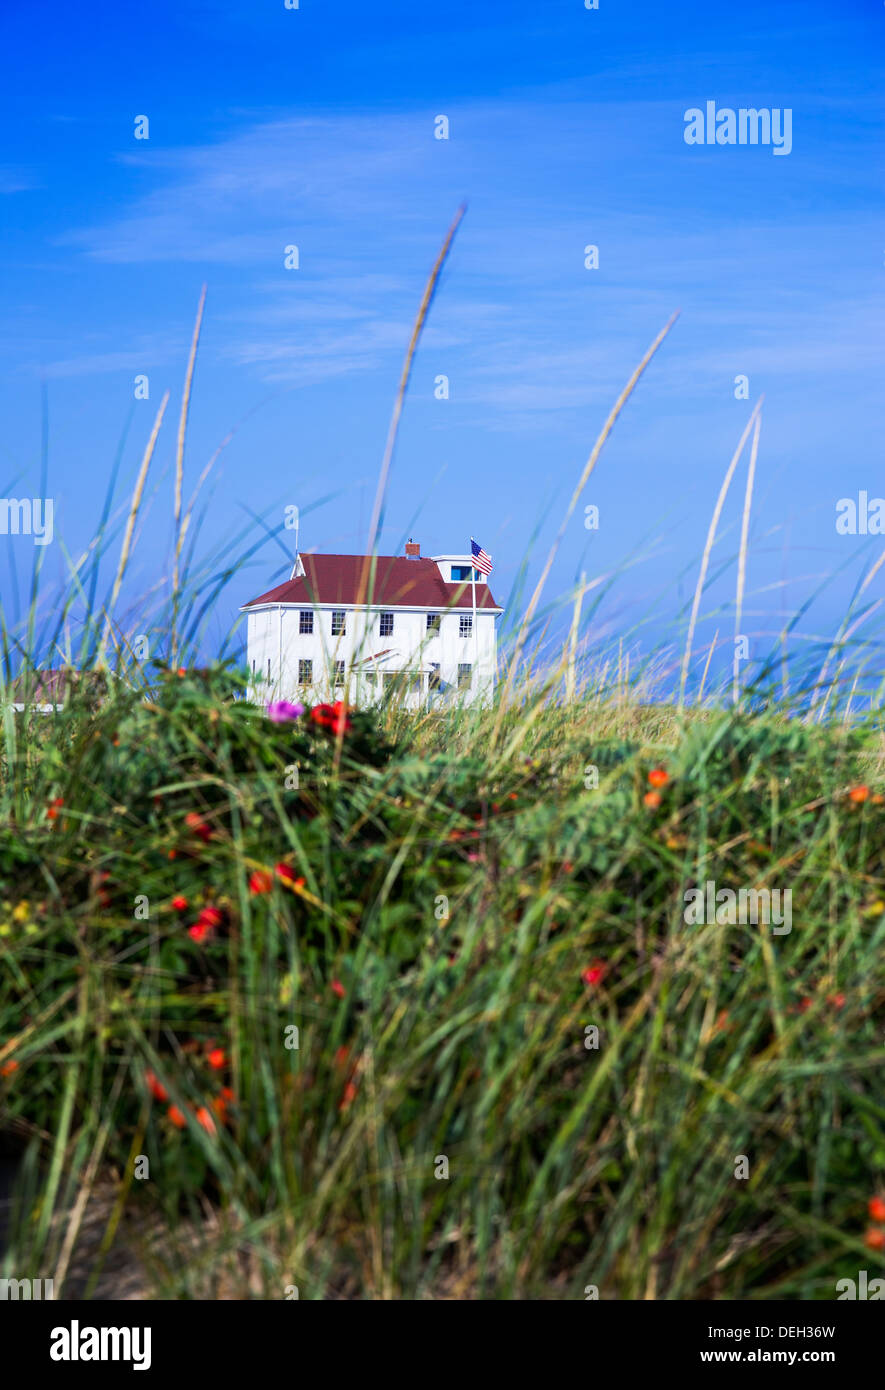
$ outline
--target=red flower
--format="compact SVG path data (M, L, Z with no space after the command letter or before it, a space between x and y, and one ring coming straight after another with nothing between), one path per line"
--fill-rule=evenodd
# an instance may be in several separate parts
M254 896L269 892L271 891L273 884L273 878L271 874L264 870L256 870L250 875L249 882L249 893Z
M345 1085L341 1099L339 1103L339 1111L345 1111L355 1098L357 1093L357 1089L356 1084L352 1081L347 1081Z
M603 961L596 959L582 972L581 978L584 983L591 987L598 985L602 980L607 972L608 967Z
M188 934L198 944L203 942L211 933L211 927L201 922L197 922L188 928Z
M844 993L838 993L827 997L828 1001L834 1009L839 1010L843 1008L846 1001L846 997Z
M207 905L202 909L198 915L198 923L204 927L213 928L222 926L224 915L221 909L211 905Z
M58 797L49 803L46 813L47 818L54 821L57 817L59 813L58 808L64 805L64 798Z
M336 701L333 705L324 704L316 706L310 711L310 720L319 727L330 731L336 734L348 732L352 726L346 705L340 701Z
M172 900L171 906L175 910L181 912L186 910L188 906L188 899L182 895L176 895Z
M168 1101L168 1094L166 1090L158 1080L152 1071L145 1072L145 1081L154 1099L162 1103Z
M872 1227L867 1232L865 1238L865 1243L867 1247L873 1250L881 1250L885 1249L885 1231L876 1227Z
M295 871L292 867L283 862L275 864L275 872L277 876L284 885L296 891L303 887L306 881L304 877L296 876Z
M331 985L332 992L339 998L344 998L346 994L345 988L337 978L332 980Z
M208 1054L207 1060L212 1068L216 1070L222 1070L226 1065L226 1054L222 1048L214 1048Z
M6 1077L13 1074L18 1069L19 1065L18 1061L10 1060L0 1066L0 1076Z
M167 1117L174 1126L178 1128L185 1128L187 1123L185 1115L177 1106L173 1105L169 1109L167 1113Z
M858 785L851 788L849 792L849 799L855 803L861 803L866 801L869 795L869 788L865 785Z
M868 1208L869 1216L874 1222L881 1223L885 1223L885 1200L880 1196L875 1196L869 1200Z
M208 842L211 838L212 832L211 828L199 812L189 812L185 817L185 825L204 842Z
M666 785L669 780L669 775L664 768L658 767L650 771L648 775L648 781L651 786L657 788Z

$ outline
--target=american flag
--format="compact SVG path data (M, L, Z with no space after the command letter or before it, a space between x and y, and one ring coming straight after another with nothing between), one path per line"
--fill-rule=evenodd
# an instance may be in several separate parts
M482 547L471 537L471 549L476 569L488 577L492 570L492 559Z

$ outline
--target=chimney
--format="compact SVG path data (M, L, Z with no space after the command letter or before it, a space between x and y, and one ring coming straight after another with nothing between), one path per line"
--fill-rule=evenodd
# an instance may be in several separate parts
M420 558L420 543L414 543L410 538L405 547L405 556L409 559L415 559Z

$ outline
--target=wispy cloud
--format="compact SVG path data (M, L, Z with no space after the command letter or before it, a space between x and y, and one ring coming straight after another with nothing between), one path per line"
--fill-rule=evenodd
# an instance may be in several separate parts
M12 194L39 189L42 185L39 179L31 172L9 166L0 166L0 194Z
M821 281L818 257L821 239L861 242L874 236L873 213L862 209L843 230L844 212L819 212L813 223L793 208L773 219L769 200L781 192L784 160L712 158L705 150L707 195L698 202L699 169L681 139L681 105L670 100L623 103L525 102L453 111L451 142L434 141L429 113L375 113L261 121L215 144L175 151L144 149L119 155L155 184L120 217L67 233L61 240L93 261L110 264L197 263L221 285L217 311L226 333L218 354L272 383L305 385L385 366L400 356L428 263L454 206L464 193L476 193L421 350L458 370L461 400L503 415L493 426L520 427L528 414L581 408L609 395L674 308L687 309L693 328L676 336L655 372L676 384L711 373L853 370L882 362L881 334L850 267ZM583 268L584 245L600 246L600 270ZM300 269L284 270L284 247L299 246ZM526 165L543 171L531 188L521 178ZM684 200L691 197L695 211L687 223Z

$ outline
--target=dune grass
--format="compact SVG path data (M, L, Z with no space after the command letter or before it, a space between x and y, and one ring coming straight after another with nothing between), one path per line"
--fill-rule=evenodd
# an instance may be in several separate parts
M836 1279L883 1262L865 1243L867 1199L881 1188L885 1155L881 1077L885 919L885 806L871 774L880 735L871 725L820 724L730 709L683 713L585 692L566 706L540 688L504 712L499 754L488 755L498 710L357 713L339 736L305 716L280 726L240 698L232 671L164 673L150 695L115 684L103 702L75 691L57 716L18 715L4 749L0 851L0 1093L6 1142L24 1152L23 1193L5 1269L62 1280L78 1270L78 1224L103 1180L106 1232L135 1252L146 1296L365 1297L582 1297L590 1284L605 1298L833 1298ZM686 925L683 891L706 882L792 889L792 932L780 936L764 925ZM187 933L207 906L217 910L203 941ZM94 1291L102 1270L94 1235L87 1266ZM735 1178L737 1156L747 1155L750 1176Z

